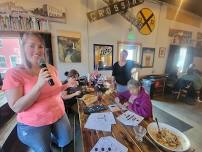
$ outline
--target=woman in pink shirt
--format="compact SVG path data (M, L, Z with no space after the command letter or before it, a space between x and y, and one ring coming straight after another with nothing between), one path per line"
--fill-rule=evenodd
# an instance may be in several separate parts
M40 60L45 58L45 42L39 34L35 33L25 33L22 38L22 50L23 64L17 67L10 69L6 74L3 83L3 90L5 90L8 99L8 103L12 110L17 113L17 130L19 139L25 144L32 148L36 152L50 152L51 150L50 145L53 139L59 147L65 147L72 139L72 132L68 118L65 112L63 101L61 97L61 92L69 87L73 87L78 83L75 81L70 81L66 84L62 85L58 77L56 69L51 65L47 64L47 68L40 68L39 64ZM53 79L55 85L51 86L47 82L51 79Z

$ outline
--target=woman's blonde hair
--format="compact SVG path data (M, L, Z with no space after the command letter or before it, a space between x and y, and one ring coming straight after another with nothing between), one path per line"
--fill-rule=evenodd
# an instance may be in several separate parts
M27 39L29 39L31 37L35 37L39 39L44 47L45 49L45 42L41 35L39 33L33 32L24 32L26 33L21 33L22 37L21 35L21 50L23 63L26 67L31 68L32 66L32 65L28 60L26 56L25 50L25 46ZM44 57L45 59L45 55L44 53Z

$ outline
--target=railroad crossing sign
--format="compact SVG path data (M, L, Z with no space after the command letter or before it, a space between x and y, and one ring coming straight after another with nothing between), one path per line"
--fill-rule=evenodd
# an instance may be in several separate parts
M138 29L140 33L144 34L142 35L147 35L151 34L155 27L155 17L153 12L148 8L144 8L142 9L138 12L136 17L139 22L140 24L141 22L139 29Z

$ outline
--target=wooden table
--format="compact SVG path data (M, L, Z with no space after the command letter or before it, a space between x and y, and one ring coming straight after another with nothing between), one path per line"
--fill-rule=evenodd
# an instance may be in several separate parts
M142 142L140 142L135 139L135 134L132 128L133 127L123 125L118 121L116 119L116 124L112 126L112 131L110 132L106 132L93 130L84 128L84 126L86 122L89 115L84 114L83 110L86 106L83 101L78 101L79 116L81 132L83 144L83 152L90 152L90 151L94 146L96 144L100 137L107 136L112 136L117 140L128 148L128 152L162 152L151 140L148 136L147 134ZM104 94L102 103L100 104L107 105L113 104L114 96L115 95L105 95ZM142 126L147 127L149 121L142 120L141 124ZM121 114L121 112L116 112L112 114L114 114L115 118ZM97 104L99 103L95 103L93 104Z

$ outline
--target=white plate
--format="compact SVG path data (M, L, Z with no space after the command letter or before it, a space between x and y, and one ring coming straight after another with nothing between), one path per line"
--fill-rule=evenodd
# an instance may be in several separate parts
M180 131L175 128L164 123L159 123L160 129L164 129L162 128L169 130L169 131L177 136L180 142L180 145L178 147L174 148L168 147L163 145L156 140L155 136L158 131L158 128L156 122L155 122L148 124L147 130L152 139L159 145L165 149L165 150L174 151L182 152L187 150L189 149L191 145L190 146L190 142L186 135L185 135Z

